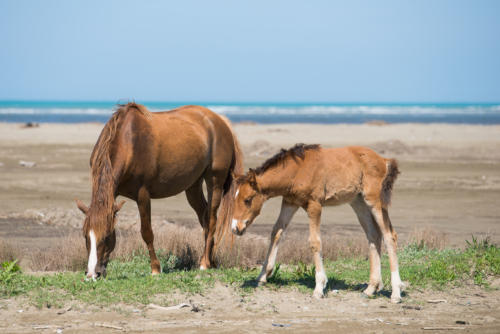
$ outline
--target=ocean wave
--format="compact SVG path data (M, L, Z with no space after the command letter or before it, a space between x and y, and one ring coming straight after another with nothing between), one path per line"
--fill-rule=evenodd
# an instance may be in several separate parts
M364 105L342 106L328 106L320 105L298 106L240 106L236 105L232 106L227 106L213 105L207 107L219 113L230 115L263 115L267 114L274 115L366 115L455 115L468 114L472 115L483 114L500 114L500 105L478 106L403 106L372 106Z

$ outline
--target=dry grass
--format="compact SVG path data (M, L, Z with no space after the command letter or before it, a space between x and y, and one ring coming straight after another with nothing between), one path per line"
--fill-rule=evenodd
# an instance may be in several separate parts
M47 249L37 249L25 254L24 259L31 271L75 271L85 269L87 262L87 253L82 235L76 232L62 239L60 244L55 244Z
M80 233L75 232L49 248L22 253L12 245L0 240L0 261L23 260L24 266L34 271L73 271L82 270L86 267L87 255L83 238ZM197 229L190 229L172 224L167 224L155 233L155 246L157 250L163 250L173 254L180 260L180 267L188 269L198 267L204 244L201 228ZM225 247L220 247L216 254L216 266L251 268L262 264L268 249L269 239L256 235L248 234L243 237L234 237L232 247L227 243ZM323 259L332 261L342 258L365 257L368 253L368 244L366 238L344 238L323 236ZM285 264L312 263L312 255L307 238L299 234L285 235L280 247L277 261ZM125 260L129 260L138 252L143 253L147 251L139 232L118 232L117 239L117 246L111 257ZM445 233L427 228L413 231L406 243L411 243L433 249L443 249L448 242Z
M340 258L350 258L364 256L368 255L368 244L365 238L343 238L326 236L328 237L322 237L322 254L324 259L334 261ZM308 238L298 234L297 234L287 236L281 246L278 254L277 261L284 263L295 264L299 262L308 263L312 263L312 253L309 245Z
M408 240L408 244L415 244L421 247L425 247L429 249L436 249L441 250L445 248L448 244L448 240L447 235L443 232L427 227L419 229L414 229L410 234Z
M2 263L6 261L12 261L20 258L21 253L19 249L10 243L1 239L0 240L0 263Z

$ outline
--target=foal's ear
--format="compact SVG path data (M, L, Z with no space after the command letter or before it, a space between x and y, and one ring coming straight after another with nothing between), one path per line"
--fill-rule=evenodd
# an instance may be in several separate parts
M75 199L76 204L79 209L80 209L86 216L88 211L89 210L87 206L80 200L79 199Z
M258 191L258 187L256 177L256 173L254 169L250 168L248 174L248 182L250 185L254 190Z
M113 211L115 215L122 207L125 203L126 201L124 200L122 201L118 204L114 204L113 207Z

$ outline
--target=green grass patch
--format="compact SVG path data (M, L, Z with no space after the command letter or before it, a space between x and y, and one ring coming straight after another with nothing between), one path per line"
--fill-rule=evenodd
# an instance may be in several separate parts
M182 260L166 252L159 252L159 257L162 263L163 274L151 277L149 259L145 251L133 254L126 259L115 259L108 265L108 278L94 281L85 281L83 272L67 272L49 275L32 275L23 273L15 261L2 263L0 271L0 298L8 298L18 296L27 296L31 303L39 307L63 306L68 301L76 300L95 305L109 305L119 303L134 304L163 303L173 291L189 294L204 293L218 282L240 290L244 294L251 294L256 288L255 280L260 269L225 268L202 271L185 269ZM410 288L422 287L441 288L451 285L460 285L466 282L487 287L489 278L500 275L500 248L487 240L479 241L473 238L463 250L454 249L434 250L418 244L409 245L399 251L400 273L403 280L410 282ZM369 262L364 258L345 258L335 261L325 261L325 267L329 281L328 289L361 290L369 278ZM312 293L315 282L314 276L315 268L309 264L300 263L296 265L277 265L273 276L269 278L266 288L276 290L296 289L305 293ZM390 274L386 255L382 260L384 284L390 290Z

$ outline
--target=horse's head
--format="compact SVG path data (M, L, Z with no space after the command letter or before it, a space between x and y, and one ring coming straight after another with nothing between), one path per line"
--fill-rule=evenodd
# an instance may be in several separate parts
M106 277L106 269L111 252L114 250L116 242L115 226L116 222L116 214L122 207L125 201L118 204L114 203L112 208L112 212L108 213L104 209L91 206L90 208L79 200L76 200L77 206L85 215L85 219L83 227L83 234L85 238L88 258L88 267L86 271L86 277L89 279L95 279L101 276Z
M235 202L232 223L232 232L237 235L242 235L248 227L260 213L262 207L267 198L260 190L257 180L255 171L251 169L246 175L237 177L236 181L237 183L237 189L235 197Z

